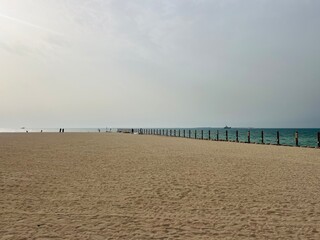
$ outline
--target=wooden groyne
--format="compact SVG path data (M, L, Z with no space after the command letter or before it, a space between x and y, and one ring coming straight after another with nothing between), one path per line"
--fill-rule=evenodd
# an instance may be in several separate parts
M260 136L260 141L256 142L252 141L251 134L250 130L247 131L246 141L239 141L240 137L238 129L235 132L235 138L231 140L228 130L225 130L225 136L221 137L220 131L216 129L215 135L212 130L207 130L205 139L205 130L189 129L155 129L151 128L147 129L143 128L138 129L134 128L124 128L119 130L116 132L123 133L137 134L148 135L152 135L173 137L186 138L203 140L220 141L234 142L238 143L261 144L269 145L286 146L305 147L314 148L314 146L300 146L299 141L299 132L295 130L293 138L294 142L294 145L282 144L281 139L280 131L275 131L274 138L276 143L267 143L265 140L265 133L262 129ZM317 132L315 138L316 145L315 148L320 148L320 132Z

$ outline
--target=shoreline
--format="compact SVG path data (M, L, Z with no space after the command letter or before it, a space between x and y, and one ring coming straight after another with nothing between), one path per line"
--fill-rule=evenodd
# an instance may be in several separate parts
M250 142L231 140L218 139L220 140L212 139L207 139L183 137L175 136L157 135L149 134L151 135L145 134L132 134L135 135L153 136L162 137L185 139L196 140L218 142L226 142L239 144L243 144L272 146L283 147L298 148L319 149L320 149L320 147L314 146L298 145L298 146L286 144L278 144L272 143ZM62 133L56 132L27 132L29 133L23 132L0 132L0 135L9 134L22 134L20 135L29 134L43 134L41 135L48 134L99 134L114 134L131 135L131 133L125 133L105 132L66 132Z

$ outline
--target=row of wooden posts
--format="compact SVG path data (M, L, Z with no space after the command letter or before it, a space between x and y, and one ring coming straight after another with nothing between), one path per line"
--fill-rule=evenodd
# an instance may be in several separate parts
M177 137L186 137L191 138L191 130L186 130L188 131L187 133L185 129L182 130L178 129L179 130L173 129L139 129L138 132L139 134L152 135L172 136ZM229 141L229 137L228 130L225 131L225 139L220 138L219 134L219 130L216 131L216 138L212 140L211 131L212 130L208 130L208 139L206 140L228 141ZM299 146L299 135L297 130L295 133L295 146ZM280 142L280 134L277 130L276 135L277 145L281 145ZM251 143L251 134L249 130L247 133L247 139L246 143ZM264 136L264 131L261 131L261 143L265 145ZM318 142L317 143L318 148L320 148L320 132L318 132L317 135ZM236 137L235 142L239 142L239 132L240 131L236 130ZM204 132L205 131L201 130L201 137L200 139L204 140ZM197 139L197 130L194 130L194 139ZM133 130L132 133L134 132Z

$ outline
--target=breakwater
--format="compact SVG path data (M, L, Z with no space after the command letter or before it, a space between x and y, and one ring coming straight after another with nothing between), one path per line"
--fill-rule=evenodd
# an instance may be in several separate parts
M214 128L138 128L125 128L123 129L118 129L118 132L137 134L154 135L173 137L180 137L204 140L221 141L226 141L244 143L266 144L271 145L306 147L315 147L320 148L320 129L284 129L286 128L278 129L254 129L236 128L232 129Z

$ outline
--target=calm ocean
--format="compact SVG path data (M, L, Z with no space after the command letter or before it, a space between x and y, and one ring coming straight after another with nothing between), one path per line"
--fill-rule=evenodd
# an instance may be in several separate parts
M201 138L201 131L203 131L203 138L208 139L210 129L210 139L217 139L217 131L219 131L219 140L226 140L226 131L228 131L228 141L236 141L236 131L240 132L239 133L239 142L247 142L248 138L248 131L250 131L250 138L252 143L261 143L261 131L264 131L264 142L267 144L277 144L277 130L280 134L280 144L287 145L295 145L295 132L298 131L299 135L299 146L305 146L316 147L318 143L317 134L320 130L318 127L317 129L305 128L292 129L286 128L264 128L266 129L258 128L234 128L230 129L216 128L168 128L168 132L172 131L172 136L175 129L177 137L180 129L180 136L183 137L183 130L185 130L185 136L188 137L189 135L189 129L191 132L191 138L195 138L195 132L197 138ZM59 128L34 128L16 129L0 128L0 132L41 132L41 130L44 132L59 132ZM90 132L99 132L99 129L101 133L106 132L106 130L110 131L110 128L106 129L107 128L65 128L65 132L77 132L81 133ZM112 129L112 131L116 131L118 129Z

